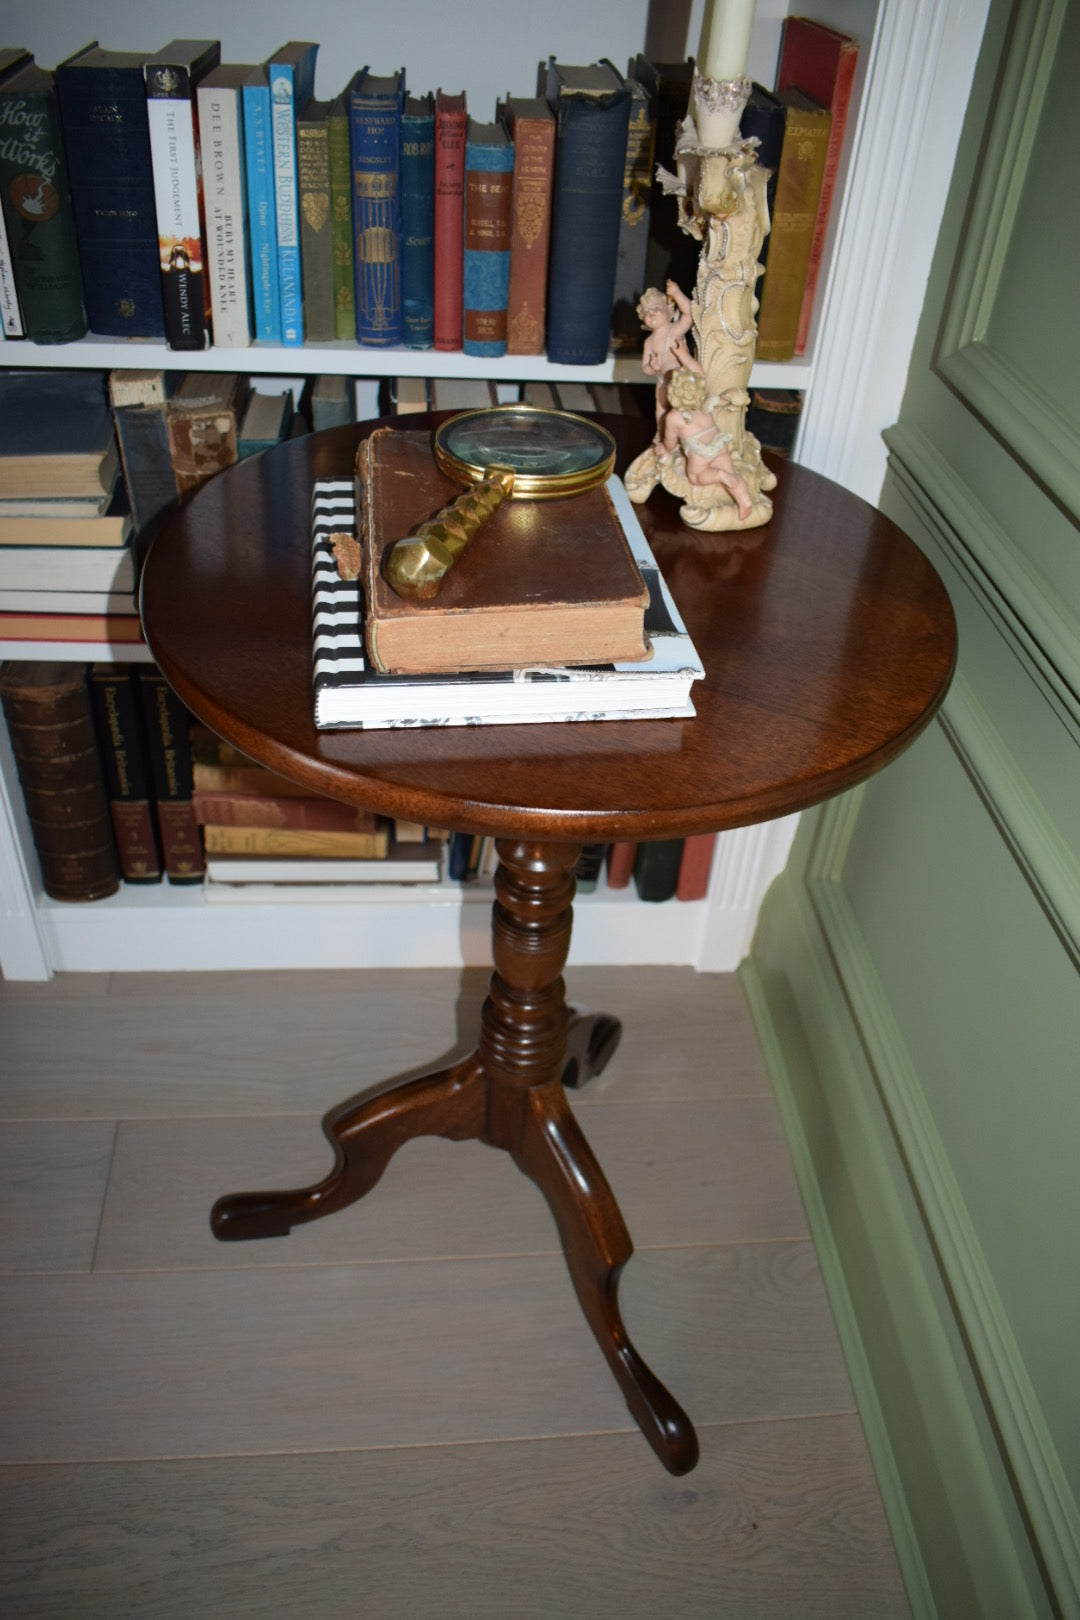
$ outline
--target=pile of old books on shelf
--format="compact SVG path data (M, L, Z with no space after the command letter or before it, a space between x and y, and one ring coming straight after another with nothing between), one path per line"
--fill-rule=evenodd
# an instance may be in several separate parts
M542 61L535 84L482 109L461 93L409 92L405 68L386 75L360 68L328 97L315 97L317 43L289 42L260 64L223 64L217 40L176 40L154 52L87 47L48 71L19 46L0 49L0 121L20 135L0 148L0 310L6 335L41 342L71 342L86 333L163 340L176 349L338 341L493 356L544 354L561 365L600 365L612 350L640 348L637 303L646 286L693 285L698 245L678 232L675 202L662 194L655 167L673 167L677 130L688 109L694 63L631 59L622 73L606 58L584 66ZM759 357L780 360L804 351L852 87L857 47L853 39L800 17L788 20L774 92L757 85L742 130L761 141L762 161L777 177L770 201L774 222L759 319ZM42 204L41 176L51 176L48 208Z

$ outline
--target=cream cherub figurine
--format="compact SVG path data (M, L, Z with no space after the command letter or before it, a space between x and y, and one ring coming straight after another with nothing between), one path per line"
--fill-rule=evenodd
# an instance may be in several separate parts
M666 295L655 288L647 288L637 305L637 313L648 334L644 342L641 363L645 376L656 376L656 429L653 443L659 448L663 419L668 407L667 381L671 374L679 367L700 373L701 367L686 342L686 334L692 325L691 302L675 282L669 279L666 284Z
M749 517L753 509L753 502L746 482L735 470L730 448L718 427L709 407L707 384L701 371L681 366L670 375L666 389L668 407L663 420L657 457L661 468L679 448L683 454L687 481L694 486L722 485L733 496L741 520Z

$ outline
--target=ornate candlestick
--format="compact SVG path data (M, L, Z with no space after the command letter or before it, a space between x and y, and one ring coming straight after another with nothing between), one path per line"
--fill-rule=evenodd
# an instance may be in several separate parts
M658 428L652 445L629 468L624 481L631 500L642 503L659 483L683 502L680 515L688 526L709 532L759 527L771 518L772 506L765 492L775 487L776 477L762 462L760 443L744 427L756 341L758 255L769 229L765 171L756 163L756 141L741 142L737 127L751 87L747 78L717 80L695 75L692 114L681 125L675 151L675 173L657 170L664 192L678 198L679 226L702 243L693 298L687 300L672 283L667 290L673 306L669 342L650 317L660 293L650 288L639 309L651 332L642 361L646 373L658 377ZM696 354L689 364L676 309L688 309Z

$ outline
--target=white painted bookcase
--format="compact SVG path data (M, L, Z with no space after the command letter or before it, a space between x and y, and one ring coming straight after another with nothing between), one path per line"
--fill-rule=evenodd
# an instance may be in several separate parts
M874 502L886 464L880 432L896 418L986 8L984 0L823 0L800 8L861 38L856 94L809 353L805 361L756 368L756 383L807 390L796 457ZM419 966L487 963L491 892L453 884L286 893L270 888L218 897L200 889L123 887L118 896L88 905L61 904L45 897L5 727L0 724L0 970L8 979L39 979L61 971ZM589 8L548 0L509 13L503 0L420 0L367 13L316 0L303 13L303 33L321 43L316 94L329 97L365 62L381 72L405 62L411 88L468 89L470 110L488 117L498 94L531 90L538 61L549 55L579 63L607 55L619 66L645 45L647 0L602 0ZM629 890L582 895L576 907L570 963L685 964L714 972L733 969L746 951L761 896L786 859L796 818L721 835L706 900L645 905ZM238 370L257 378L337 372L368 380L395 374L489 376L508 386L531 380L608 381L627 373L624 362L560 370L540 358L493 362L420 351L378 351L341 344L225 350L177 356L160 345L88 339L59 348L0 343L0 366ZM105 47L153 51L177 30L160 0L96 0L88 25L65 0L8 0L3 43L23 44L47 67L85 44L91 29ZM297 32L296 8L277 0L221 8L214 0L187 0L182 29L190 37L220 37L225 61L260 61ZM759 0L749 74L771 84L786 4ZM5 658L106 657L101 647L6 645ZM687 34L692 52L699 34L703 0L693 0Z

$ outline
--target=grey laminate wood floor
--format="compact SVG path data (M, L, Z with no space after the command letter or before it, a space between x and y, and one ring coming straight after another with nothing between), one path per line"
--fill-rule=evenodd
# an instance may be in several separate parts
M567 973L572 998L622 1015L625 1040L608 1070L573 1102L626 1215L637 1248L620 1288L630 1334L697 1423L703 1457L689 1477L668 1477L636 1430L578 1309L544 1202L506 1157L476 1143L418 1142L405 1147L367 1201L278 1242L219 1246L206 1221L216 1195L249 1186L302 1184L329 1165L319 1117L346 1094L470 1046L486 973L57 976L49 985L0 984L0 1614L15 1617L440 1617L522 1617L885 1620L909 1613L769 1087L736 980L679 969L583 969Z

